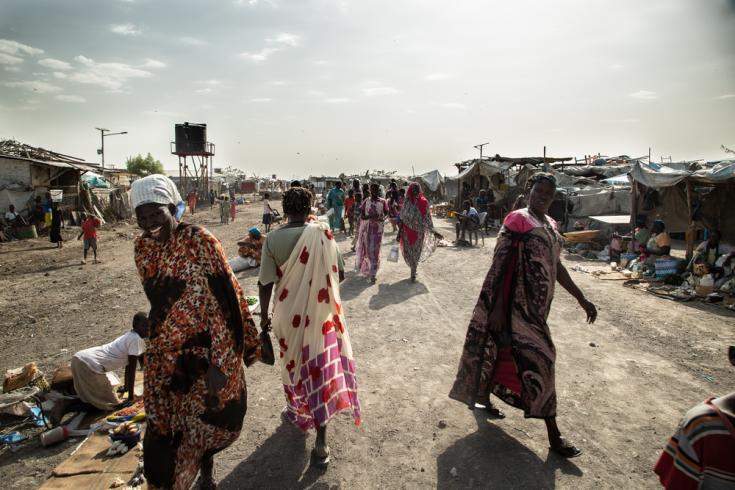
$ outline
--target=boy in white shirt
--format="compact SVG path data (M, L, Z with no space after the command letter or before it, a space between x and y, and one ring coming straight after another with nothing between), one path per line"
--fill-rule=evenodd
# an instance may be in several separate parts
M137 363L143 364L143 355L146 348L144 339L148 336L148 319L144 313L140 312L133 317L133 329L109 343L104 345L90 348L77 352L72 358L71 367L75 391L82 401L102 410L107 411L119 408L124 402L119 399L107 374L121 368L125 367L125 389L128 393L128 403L132 402L134 397L135 372Z

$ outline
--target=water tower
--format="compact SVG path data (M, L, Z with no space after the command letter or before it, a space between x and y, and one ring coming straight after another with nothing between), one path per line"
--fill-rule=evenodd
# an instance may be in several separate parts
M171 153L178 156L179 162L179 181L180 191L184 197L192 190L197 190L200 199L206 199L209 189L209 175L215 150L215 145L207 140L207 128L205 124L186 123L175 125L175 141L171 143Z

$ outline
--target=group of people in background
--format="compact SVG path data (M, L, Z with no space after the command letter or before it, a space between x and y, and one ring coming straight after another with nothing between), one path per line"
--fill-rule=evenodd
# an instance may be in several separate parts
M355 270L368 278L372 283L376 282L381 260L381 252L386 221L390 223L405 261L411 272L411 280L415 281L419 262L428 258L436 247L437 240L441 239L441 235L434 231L429 202L424 196L419 183L411 183L407 189L399 188L397 182L390 181L387 192L379 183L363 184L356 178L345 196L342 182L336 182L333 188L327 193L326 200L327 215L332 232L342 231L346 236L352 236L352 251L356 252Z

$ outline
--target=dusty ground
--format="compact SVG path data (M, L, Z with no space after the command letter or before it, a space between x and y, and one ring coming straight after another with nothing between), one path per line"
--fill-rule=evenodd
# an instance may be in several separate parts
M508 408L505 421L492 422L447 397L455 372L468 320L491 259L494 240L486 237L484 247L469 249L441 248L420 268L418 284L410 284L406 264L384 262L375 286L350 272L342 288L358 369L365 422L358 429L345 415L330 425L333 464L324 473L308 466L313 438L281 423L280 411L284 404L277 369L259 364L247 371L250 404L243 432L238 442L216 458L220 488L657 488L657 480L650 470L667 438L686 409L710 396L735 390L735 370L727 365L726 346L735 343L735 323L731 314L707 306L672 302L572 271L573 277L599 309L599 321L588 327L573 299L559 287L549 320L558 352L557 373L560 425L564 434L586 451L582 457L567 462L548 453L543 424ZM79 349L107 342L127 330L134 312L148 309L132 260L132 239L138 230L132 225L118 224L100 233L101 264L80 266L81 242L72 241L59 252L42 239L0 245L0 371L34 360L48 373ZM0 477L4 488L36 488L54 467L70 454L76 441L42 450L34 440L16 452L0 452ZM193 217L221 238L228 253L236 254L236 241L258 218L261 208L257 205L241 206L237 221L225 227L209 209ZM256 294L256 274L246 273L240 277L247 294ZM449 221L437 223L451 236ZM392 235L388 234L384 244L386 257ZM348 269L354 264L354 255L347 254ZM350 247L344 240L339 244L345 253ZM77 230L68 230L68 239L74 238Z

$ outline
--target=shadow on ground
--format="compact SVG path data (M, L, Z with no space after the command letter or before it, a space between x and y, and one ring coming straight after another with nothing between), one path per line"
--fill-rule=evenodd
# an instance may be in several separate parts
M311 488L319 488L313 484L324 474L325 470L311 464L311 449L306 447L307 435L289 423L283 422L270 437L266 440L246 459L237 466L217 485L220 490L248 488L286 488L290 489Z
M369 309L374 310L379 310L388 306L402 303L415 296L428 293L427 287L419 281L414 283L408 278L392 284L379 283L378 288L378 292L369 299Z
M488 421L480 410L474 410L478 425L478 431L458 440L439 456L437 462L437 489L492 488L507 488L554 489L557 471L579 478L584 474L574 463L549 453L544 461L525 445L507 433L500 427Z

